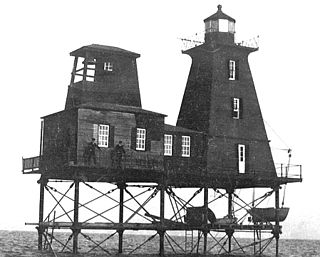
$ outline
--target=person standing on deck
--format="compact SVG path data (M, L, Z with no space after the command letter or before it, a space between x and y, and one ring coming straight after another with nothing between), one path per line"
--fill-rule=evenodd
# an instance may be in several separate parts
M87 152L87 162L90 166L91 162L91 160L92 158L95 166L96 164L96 157L95 150L96 148L100 150L101 151L100 147L96 144L95 139L96 138L92 138L92 141L88 143Z
M120 142L115 146L115 151L113 152L115 152L116 168L118 168L122 169L122 160L123 156L125 153L124 147L122 143L122 141L118 141Z

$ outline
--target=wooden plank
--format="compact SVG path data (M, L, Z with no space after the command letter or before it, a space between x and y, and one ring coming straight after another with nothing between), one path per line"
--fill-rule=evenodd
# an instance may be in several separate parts
M150 223L123 223L125 224L117 223L105 223L101 222L91 223L83 223L79 222L78 227L79 229L116 230L120 229L129 230L157 230L161 227L160 222ZM237 231L250 231L257 230L268 231L272 231L274 226L265 224L265 225L258 224L256 225L244 225L236 224L214 225L215 224L207 226L210 231L218 231L225 232L225 229L233 229ZM204 228L201 226L192 226L179 222L175 223L177 224L165 224L162 226L163 230L169 231L190 230L201 230ZM27 223L27 225L40 225L46 228L64 229L71 228L74 224L71 222L42 222L40 223Z

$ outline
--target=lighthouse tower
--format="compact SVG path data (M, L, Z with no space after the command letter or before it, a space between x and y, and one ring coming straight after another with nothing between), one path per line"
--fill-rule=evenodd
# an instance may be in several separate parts
M177 125L183 127L207 133L209 137L207 151L207 169L209 173L222 173L232 177L236 176L240 179L254 174L259 177L265 177L276 176L275 168L268 141L248 60L248 55L258 50L258 48L245 47L235 43L234 38L236 20L223 13L220 4L216 13L204 20L205 26L205 42L201 45L185 51L192 59L192 63L178 118Z

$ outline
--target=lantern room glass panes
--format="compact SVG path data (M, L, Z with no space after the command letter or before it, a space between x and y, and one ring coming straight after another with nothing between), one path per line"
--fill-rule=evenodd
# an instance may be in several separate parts
M169 135L165 134L164 137L164 155L167 156L172 156L172 135Z
M145 150L146 134L146 129L138 128L137 129L136 146L136 150L140 150L144 151Z
M229 32L229 21L225 19L219 19L219 32Z
M224 19L221 19L217 20L210 20L205 22L205 31L206 33L211 32L224 32L235 33L235 23L232 21L231 21Z
M182 136L182 157L190 157L190 144L191 146L190 136Z
M213 21L215 20L210 20L206 22L205 23L205 31L206 33L211 32L217 32L218 30L218 22L217 20Z
M231 33L235 33L235 23L231 21L229 21L228 26L228 32Z

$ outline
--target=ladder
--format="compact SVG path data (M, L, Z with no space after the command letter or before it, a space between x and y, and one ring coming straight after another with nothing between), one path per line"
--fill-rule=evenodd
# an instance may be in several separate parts
M185 230L185 253L192 253L195 249L197 253L198 253L201 236L201 231L187 230ZM194 239L198 240L195 243ZM197 234L194 233L196 232Z
M193 239L194 235L193 230L185 230L185 253L191 253L193 249L194 245Z

